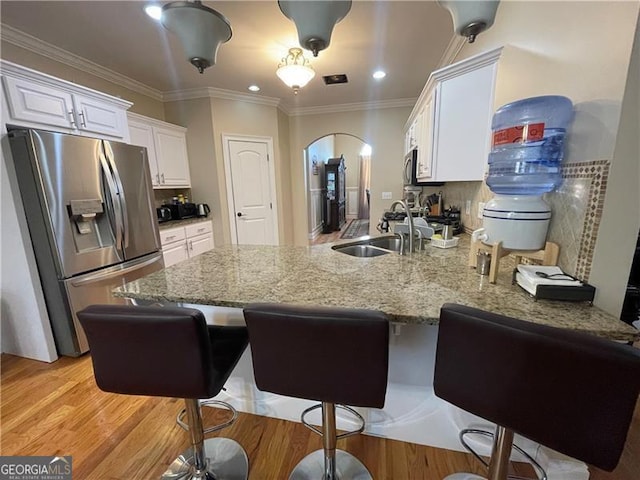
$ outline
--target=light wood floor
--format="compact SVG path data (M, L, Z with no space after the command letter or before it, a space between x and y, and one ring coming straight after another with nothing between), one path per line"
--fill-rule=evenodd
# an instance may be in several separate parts
M343 230L333 232L325 234L320 233L316 238L310 241L310 245L315 245L327 243L335 242L340 240L343 233L344 228Z
M188 447L187 434L175 425L175 415L183 406L181 400L120 395L101 392L95 385L89 355L78 359L63 358L51 365L2 354L1 399L1 430L0 453L4 455L72 455L74 480L144 480L158 478L178 454ZM467 454L363 435L358 435L338 442L338 447L356 455L366 465L376 480L437 480L457 471L482 472L475 460ZM241 413L235 424L218 434L237 440L245 449L250 459L250 480L285 480L296 463L308 453L321 447L320 438L298 423ZM637 480L640 475L640 409L638 407L621 465L613 474L595 473L592 478L598 480ZM218 409L205 408L205 424L211 424L222 414ZM518 464L514 472L521 475L531 474L530 467Z

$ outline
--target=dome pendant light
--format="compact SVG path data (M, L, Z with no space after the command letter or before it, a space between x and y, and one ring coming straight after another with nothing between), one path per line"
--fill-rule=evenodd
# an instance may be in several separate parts
M453 19L455 33L461 36L467 37L469 43L473 43L478 34L492 26L496 16L499 0L475 0L471 1L467 0L438 0L439 4L450 12Z
M161 22L165 28L179 37L188 59L198 70L202 74L205 69L215 64L218 49L221 43L227 42L232 36L231 28L227 19L220 13L202 4L202 1L177 1L166 4L162 7L162 13Z
M276 72L277 76L288 86L293 89L294 94L298 94L299 89L303 87L315 76L315 72L309 64L308 60L304 57L300 48L290 48L287 56L283 58Z
M318 57L318 52L329 47L332 31L336 24L345 17L350 10L352 4L351 0L295 1L278 0L280 9L284 15L295 23L298 34L300 46L313 52L314 57Z

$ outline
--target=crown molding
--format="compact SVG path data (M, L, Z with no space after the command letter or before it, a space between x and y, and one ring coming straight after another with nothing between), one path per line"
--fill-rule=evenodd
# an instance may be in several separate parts
M212 98L241 101L258 104L277 107L280 102L279 98L250 94L241 93L231 90L212 87L205 87L201 88L170 91L162 93L162 101L164 102L185 100L201 98Z
M464 37L454 34L451 39L437 65L435 71L452 64L468 40Z
M281 105L281 109L290 116L296 116L320 114L341 113L346 112L368 110L388 108L406 107L410 107L414 106L416 102L416 98L404 98L402 99L387 100L377 101L341 104L322 106L288 108L288 114Z
M162 95L161 91L153 88L119 73L102 66L87 59L71 53L3 23L0 23L0 38L6 42L77 69L137 92L157 100L162 100Z

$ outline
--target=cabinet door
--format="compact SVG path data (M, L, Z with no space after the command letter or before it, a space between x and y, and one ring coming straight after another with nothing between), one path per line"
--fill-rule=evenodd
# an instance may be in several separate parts
M437 93L436 90L428 96L423 108L421 115L421 120L419 136L419 142L420 146L418 150L418 159L416 171L416 179L419 181L428 181L432 179L433 175L433 135L434 99Z
M210 233L206 234L197 236L187 239L188 246L189 250L189 258L193 258L193 257L213 249L214 245L213 235Z
M490 128L493 105L493 95L496 64L491 64L439 82L437 86L434 138L435 180L442 181L468 181L483 180L490 143Z
M160 185L163 187L190 187L190 180L189 169L186 145L186 134L182 131L178 131L167 128L154 127L154 132L157 162L160 176Z
M167 246L162 249L163 256L165 267L169 267L170 266L188 259L188 253L186 243L178 242Z
M78 128L82 131L92 133L96 133L115 137L121 139L128 139L126 112L125 110L116 106L85 96L74 94L73 96L77 117L76 119Z
M28 81L4 76L3 80L5 84L8 105L13 119L50 126L54 126L72 129L76 128L72 95L69 93Z
M130 121L128 123L129 126L130 144L144 147L146 148L153 187L158 187L160 184L160 177L158 169L153 132L153 128L149 125L136 122Z

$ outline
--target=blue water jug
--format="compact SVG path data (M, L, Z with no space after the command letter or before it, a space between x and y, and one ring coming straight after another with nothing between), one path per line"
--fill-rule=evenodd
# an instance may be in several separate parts
M494 193L508 195L539 195L552 191L559 186L562 180L560 167L564 154L564 140L567 128L573 117L573 106L571 100L563 96L539 96L516 101L500 107L493 116L492 127L492 149L489 155L489 170L486 183Z

